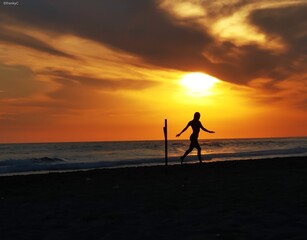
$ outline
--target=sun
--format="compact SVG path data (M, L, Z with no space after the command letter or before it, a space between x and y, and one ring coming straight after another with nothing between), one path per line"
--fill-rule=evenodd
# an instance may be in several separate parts
M184 75L179 83L183 86L188 90L188 94L194 96L201 96L210 95L212 94L211 90L215 84L220 81L218 79L211 76L203 73L196 72L194 73L189 73Z

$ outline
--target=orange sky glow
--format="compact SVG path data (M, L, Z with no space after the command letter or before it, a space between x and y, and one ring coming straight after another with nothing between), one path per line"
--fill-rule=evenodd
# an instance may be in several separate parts
M23 142L156 140L163 139L164 118L168 119L170 140L174 138L192 118L195 111L201 112L201 121L205 127L217 133L213 134L201 133L200 138L239 138L307 136L307 62L306 1L273 0L263 1L224 0L220 1L192 0L95 1L69 1L30 0L21 2L18 6L0 6L0 143ZM190 133L185 133L182 138L188 138Z

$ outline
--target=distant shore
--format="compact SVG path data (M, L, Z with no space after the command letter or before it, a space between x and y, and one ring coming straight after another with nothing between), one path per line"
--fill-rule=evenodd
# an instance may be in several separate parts
M0 177L0 225L1 239L166 239L304 239L307 235L307 156L244 161L231 161L196 164L173 165L166 168L161 166L94 170L51 174Z

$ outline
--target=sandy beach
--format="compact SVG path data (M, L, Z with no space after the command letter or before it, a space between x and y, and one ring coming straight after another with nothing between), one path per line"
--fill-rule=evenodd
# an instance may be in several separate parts
M163 166L96 170L65 173L55 173L36 175L0 177L0 239L307 239L307 157L294 157L289 158L220 162L201 164L193 164L169 166L167 172Z

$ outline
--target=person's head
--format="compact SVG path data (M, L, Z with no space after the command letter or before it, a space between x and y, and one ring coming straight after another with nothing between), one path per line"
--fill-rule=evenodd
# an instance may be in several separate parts
M199 120L200 118L200 113L199 112L195 112L194 115L194 120Z

